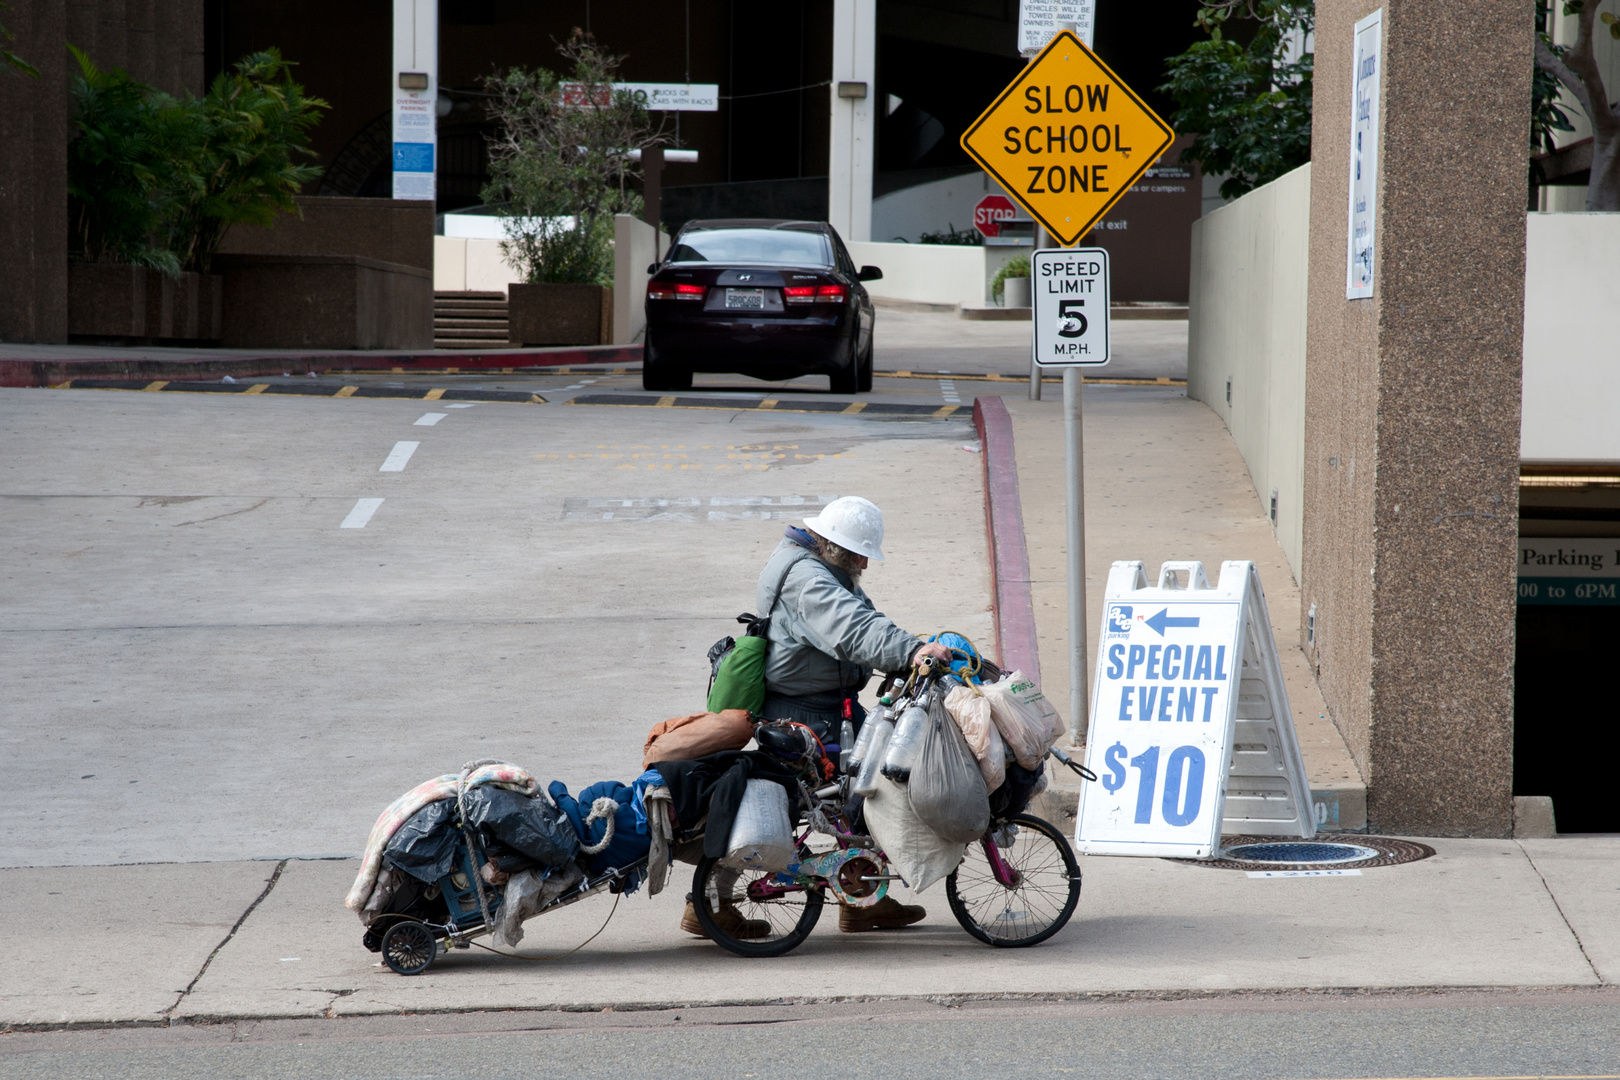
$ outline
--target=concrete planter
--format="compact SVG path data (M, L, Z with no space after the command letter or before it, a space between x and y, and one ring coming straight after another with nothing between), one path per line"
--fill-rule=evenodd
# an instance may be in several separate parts
M612 288L602 286L565 284L514 284L508 287L509 327L510 342L516 346L594 345L612 342Z
M1003 280L1003 288L1004 306L1008 308L1029 308L1031 304L1031 283L1029 277L1008 277Z
M185 272L176 278L155 270L122 264L70 263L68 279L69 339L76 340L194 343L218 341L222 337L223 281L219 276Z
M425 269L358 256L221 254L213 262L225 278L223 344L230 348L433 349L433 295L431 273Z

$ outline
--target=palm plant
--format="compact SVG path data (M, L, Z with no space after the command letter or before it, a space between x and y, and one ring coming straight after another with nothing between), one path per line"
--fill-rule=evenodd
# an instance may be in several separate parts
M131 79L123 70L100 71L83 52L69 45L80 69L69 82L75 109L76 136L68 146L68 190L72 256L80 260L131 263L178 273L180 264L173 252L153 243L172 204L170 161L190 141L191 125L177 101Z
M296 159L314 156L307 145L308 132L320 121L320 111L330 107L322 99L306 96L303 87L291 79L291 66L274 48L246 56L229 72L218 75L202 99L189 99L184 105L201 134L183 160L175 161L176 188L174 212L167 228L168 246L188 270L207 273L228 229L236 223L267 225L281 212L298 212L293 197L320 174L319 168Z

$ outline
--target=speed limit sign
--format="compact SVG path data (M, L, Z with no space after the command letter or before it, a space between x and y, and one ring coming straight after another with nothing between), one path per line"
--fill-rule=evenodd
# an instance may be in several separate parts
M1109 263L1106 249L1039 249L1031 254L1034 360L1042 367L1077 367L1105 365L1109 358Z

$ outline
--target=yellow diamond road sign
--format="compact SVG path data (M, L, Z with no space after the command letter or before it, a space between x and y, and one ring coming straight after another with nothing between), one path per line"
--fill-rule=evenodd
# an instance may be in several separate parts
M1046 46L961 138L961 145L1065 247L1075 244L1175 140L1173 131L1072 33L1063 30Z

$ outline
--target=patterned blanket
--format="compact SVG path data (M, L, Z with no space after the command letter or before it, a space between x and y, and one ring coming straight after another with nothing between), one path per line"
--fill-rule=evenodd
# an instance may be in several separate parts
M378 818L369 835L360 871L345 901L346 908L358 912L363 909L375 885L385 848L400 825L429 803L455 797L460 774L451 773L426 781L402 795L386 808ZM494 763L475 769L467 778L467 788L491 784L532 797L539 790L537 780L522 768L508 763Z

